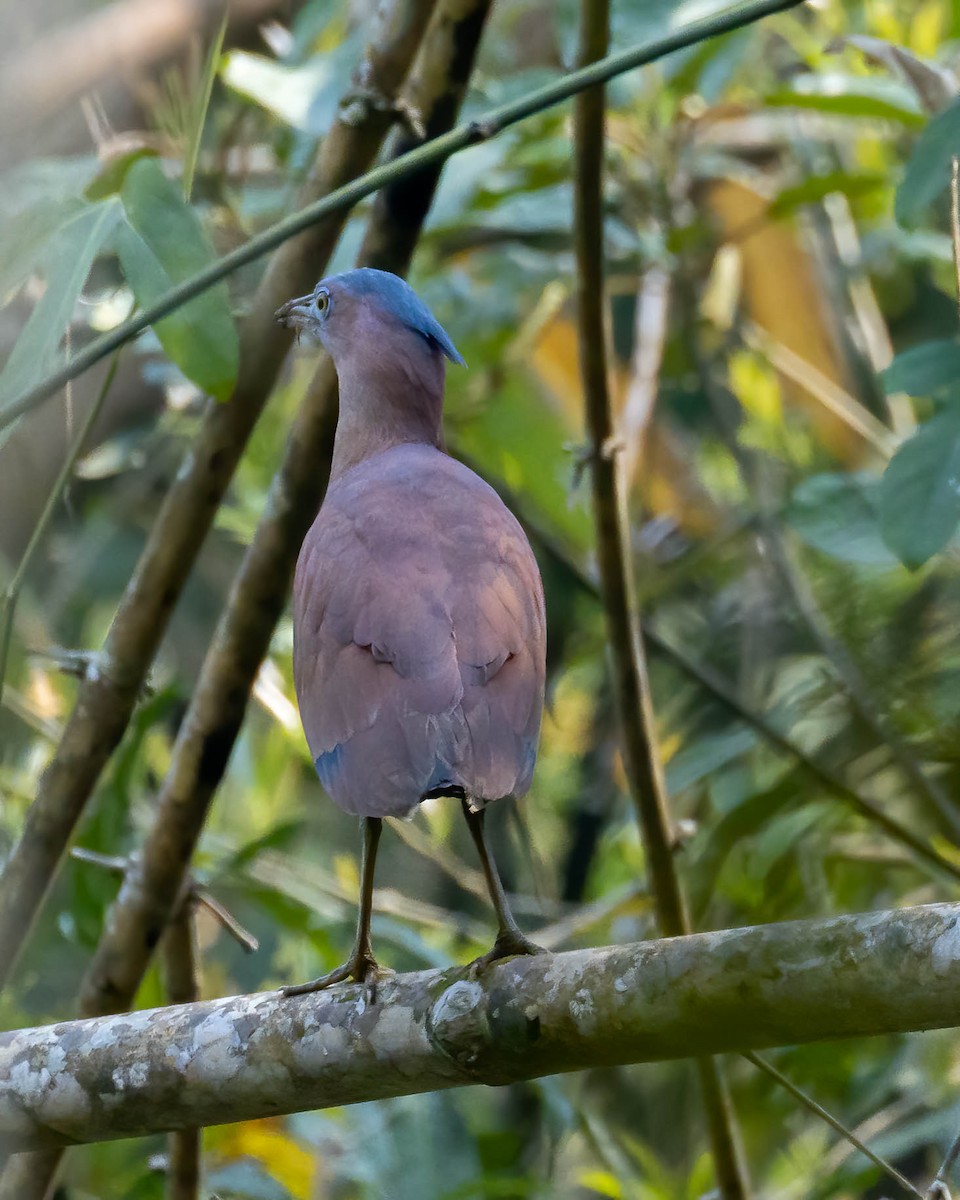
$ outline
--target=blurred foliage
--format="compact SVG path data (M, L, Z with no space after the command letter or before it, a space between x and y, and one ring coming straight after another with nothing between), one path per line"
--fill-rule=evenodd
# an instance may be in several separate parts
M609 87L607 241L615 393L624 415L637 573L647 618L664 640L723 679L748 708L958 862L960 410L957 296L950 240L950 159L960 146L960 103L953 101L960 15L950 0L821 0L617 80ZM532 796L491 816L520 921L573 947L642 938L653 933L638 835L618 759L601 615L592 588L592 526L578 464L582 425L571 280L570 111L549 111L457 157L445 173L412 276L470 365L449 375L450 445L503 491L530 529L546 579L551 640L549 706ZM356 61L370 5L308 0L262 44L212 55L213 95L198 47L149 94L137 126L72 155L37 157L9 171L0 190L0 296L6 304L0 406L18 396L76 346L289 210ZM271 1199L345 1198L598 1197L655 1200L708 1196L714 1186L693 1070L671 1063L391 1101L205 1132L206 1196ZM262 268L252 267L191 303L129 351L163 403L116 429L84 459L21 595L0 717L0 853L11 846L75 686L41 650L96 648L205 404L228 395L239 362L235 321ZM700 929L956 898L958 889L837 799L664 653L653 655L653 689L674 809L685 833L677 857ZM196 864L198 876L261 943L250 956L200 911L204 995L253 990L315 975L342 960L353 933L359 850L354 824L321 796L294 709L288 618L278 628ZM258 518L316 351L303 345L260 422L155 665L152 686L96 795L79 843L110 856L135 851L225 590ZM785 1072L925 1187L960 1119L960 1056L950 1035L929 1034L782 1050L773 1057ZM374 940L397 970L471 959L493 935L457 806L431 801L382 851ZM734 1097L758 1194L783 1199L892 1195L871 1166L744 1061L730 1061ZM118 882L100 867L71 860L61 875L14 988L0 1001L0 1021L13 1026L64 1018ZM574 51L576 4L501 0L466 107L471 116L564 70ZM159 1196L160 1141L93 1146L69 1158L67 1196ZM720 4L616 2L613 34L617 50ZM350 265L369 205L353 214L332 269ZM138 1002L163 1003L160 974L151 973Z

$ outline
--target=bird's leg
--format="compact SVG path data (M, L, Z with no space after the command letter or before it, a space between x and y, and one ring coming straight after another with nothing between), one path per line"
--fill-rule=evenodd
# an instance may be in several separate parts
M361 881L357 930L352 952L347 962L327 974L305 984L284 986L280 991L284 997L300 995L322 990L350 978L365 985L379 969L373 954L370 937L370 927L372 912L374 870L378 845L382 830L382 818L362 818L363 841L361 865Z
M474 969L480 969L500 959L517 955L531 955L545 952L542 948L531 941L522 933L513 916L495 863L487 845L484 830L484 811L474 812L470 809L468 802L463 800L463 808L468 827L478 851L486 883L498 922L498 933L493 948L474 962Z

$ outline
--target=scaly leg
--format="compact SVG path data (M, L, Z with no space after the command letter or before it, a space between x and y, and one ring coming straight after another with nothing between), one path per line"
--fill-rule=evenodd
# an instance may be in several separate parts
M464 799L463 808L467 823L478 851L487 886L498 922L498 932L496 940L491 950L476 960L473 966L478 970L500 959L517 955L530 955L545 953L544 949L531 941L523 934L512 915L502 883L494 861L487 845L484 830L484 811L473 812Z
M361 884L357 930L353 949L347 962L327 974L305 984L286 986L280 989L284 997L306 994L322 990L334 984L351 978L365 985L379 969L373 954L370 937L370 926L372 911L374 870L378 845L382 830L382 818L362 818L363 842L361 865Z

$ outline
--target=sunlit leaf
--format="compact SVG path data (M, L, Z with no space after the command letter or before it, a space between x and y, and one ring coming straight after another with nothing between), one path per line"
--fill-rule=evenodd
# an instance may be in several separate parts
M880 495L881 527L885 541L907 567L918 568L950 541L960 522L960 412L949 408L933 417L897 451L884 474Z
M844 171L834 171L821 175L812 175L799 184L783 189L769 206L768 212L771 217L782 216L804 205L822 201L825 197L835 193L843 194L851 198L868 194L886 186L886 177L880 174L864 173L856 174Z
M915 128L922 128L924 117L914 95L908 87L889 81L832 73L828 75L801 77L794 90L773 92L764 98L768 106L801 108L847 117L889 121Z
M581 1173L578 1182L581 1187L587 1188L595 1194L615 1200L620 1200L624 1196L622 1185L615 1175L608 1171L600 1170L588 1170Z
M195 212L184 202L177 188L164 175L156 160L146 158L135 163L127 173L120 192L127 221L117 229L116 247L124 273L139 303L145 307L210 263L214 257ZM229 397L238 371L239 345L225 282L211 288L156 324L156 332L163 348L180 370L203 391L221 400Z
M236 1169L244 1163L257 1164L265 1174L282 1187L282 1191L273 1190L265 1180L252 1178L245 1181L245 1188L253 1186L256 1190L244 1193L266 1198L280 1195L298 1200L308 1200L313 1193L313 1185L317 1170L317 1157L289 1134L280 1121L269 1118L262 1120L243 1122L221 1131L217 1140L218 1155L234 1162L225 1164L217 1170L218 1188L226 1188L228 1179L238 1180Z
M326 132L335 116L343 88L357 60L358 38L350 37L328 53L313 56L304 64L291 66L257 54L235 49L225 56L221 76L228 86L265 108L282 122L310 135L319 136Z

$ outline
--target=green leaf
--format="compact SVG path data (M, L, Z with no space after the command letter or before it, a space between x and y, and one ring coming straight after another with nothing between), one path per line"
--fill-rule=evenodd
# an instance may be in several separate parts
M872 193L887 183L886 176L878 173L852 173L844 171L834 171L821 175L813 175L797 185L783 189L768 207L769 217L779 217L792 212L804 205L819 202L831 194L840 193L852 198Z
M58 365L61 357L60 345L93 262L120 216L119 206L112 200L86 207L67 220L47 243L41 265L46 287L21 333L0 376L0 417L7 403L14 402Z
M960 341L952 339L931 340L911 347L895 357L893 362L880 374L886 393L903 392L911 396L930 396L960 383Z
M926 207L946 189L950 181L952 156L960 154L960 98L928 122L918 138L895 196L895 217L899 224L907 225L915 223Z
M880 527L880 480L865 474L825 473L804 480L795 490L784 517L791 528L806 544L840 561L871 566L895 567L898 560L884 542Z
M138 147L133 150L115 157L108 161L101 172L89 183L84 192L85 197L92 201L100 200L120 192L127 174L134 164L143 158L156 157L156 151L146 147Z
M960 411L947 409L926 422L920 430L900 447L888 466L881 484L881 528L886 543L907 567L915 570L950 542L960 522Z
M754 747L757 741L757 734L752 730L734 726L722 732L700 735L671 759L666 769L666 776L669 793L674 795L716 772Z
M924 118L913 98L905 89L898 91L892 88L878 89L865 79L850 79L840 76L825 76L811 80L811 85L823 90L781 91L765 96L767 106L799 108L856 118L890 121L913 128L923 128Z
M2 221L2 239L0 243L0 302L17 288L32 274L39 271L44 254L45 244L67 224L86 211L88 206L76 198L70 197L57 200L43 200Z
M147 306L209 264L215 257L195 213L183 200L178 190L164 175L155 159L145 158L133 164L122 183L121 197L127 220L118 230L116 246L124 273L140 306ZM238 374L239 344L226 284L220 283L157 323L154 329L166 353L185 375L207 393L221 400L228 399Z

